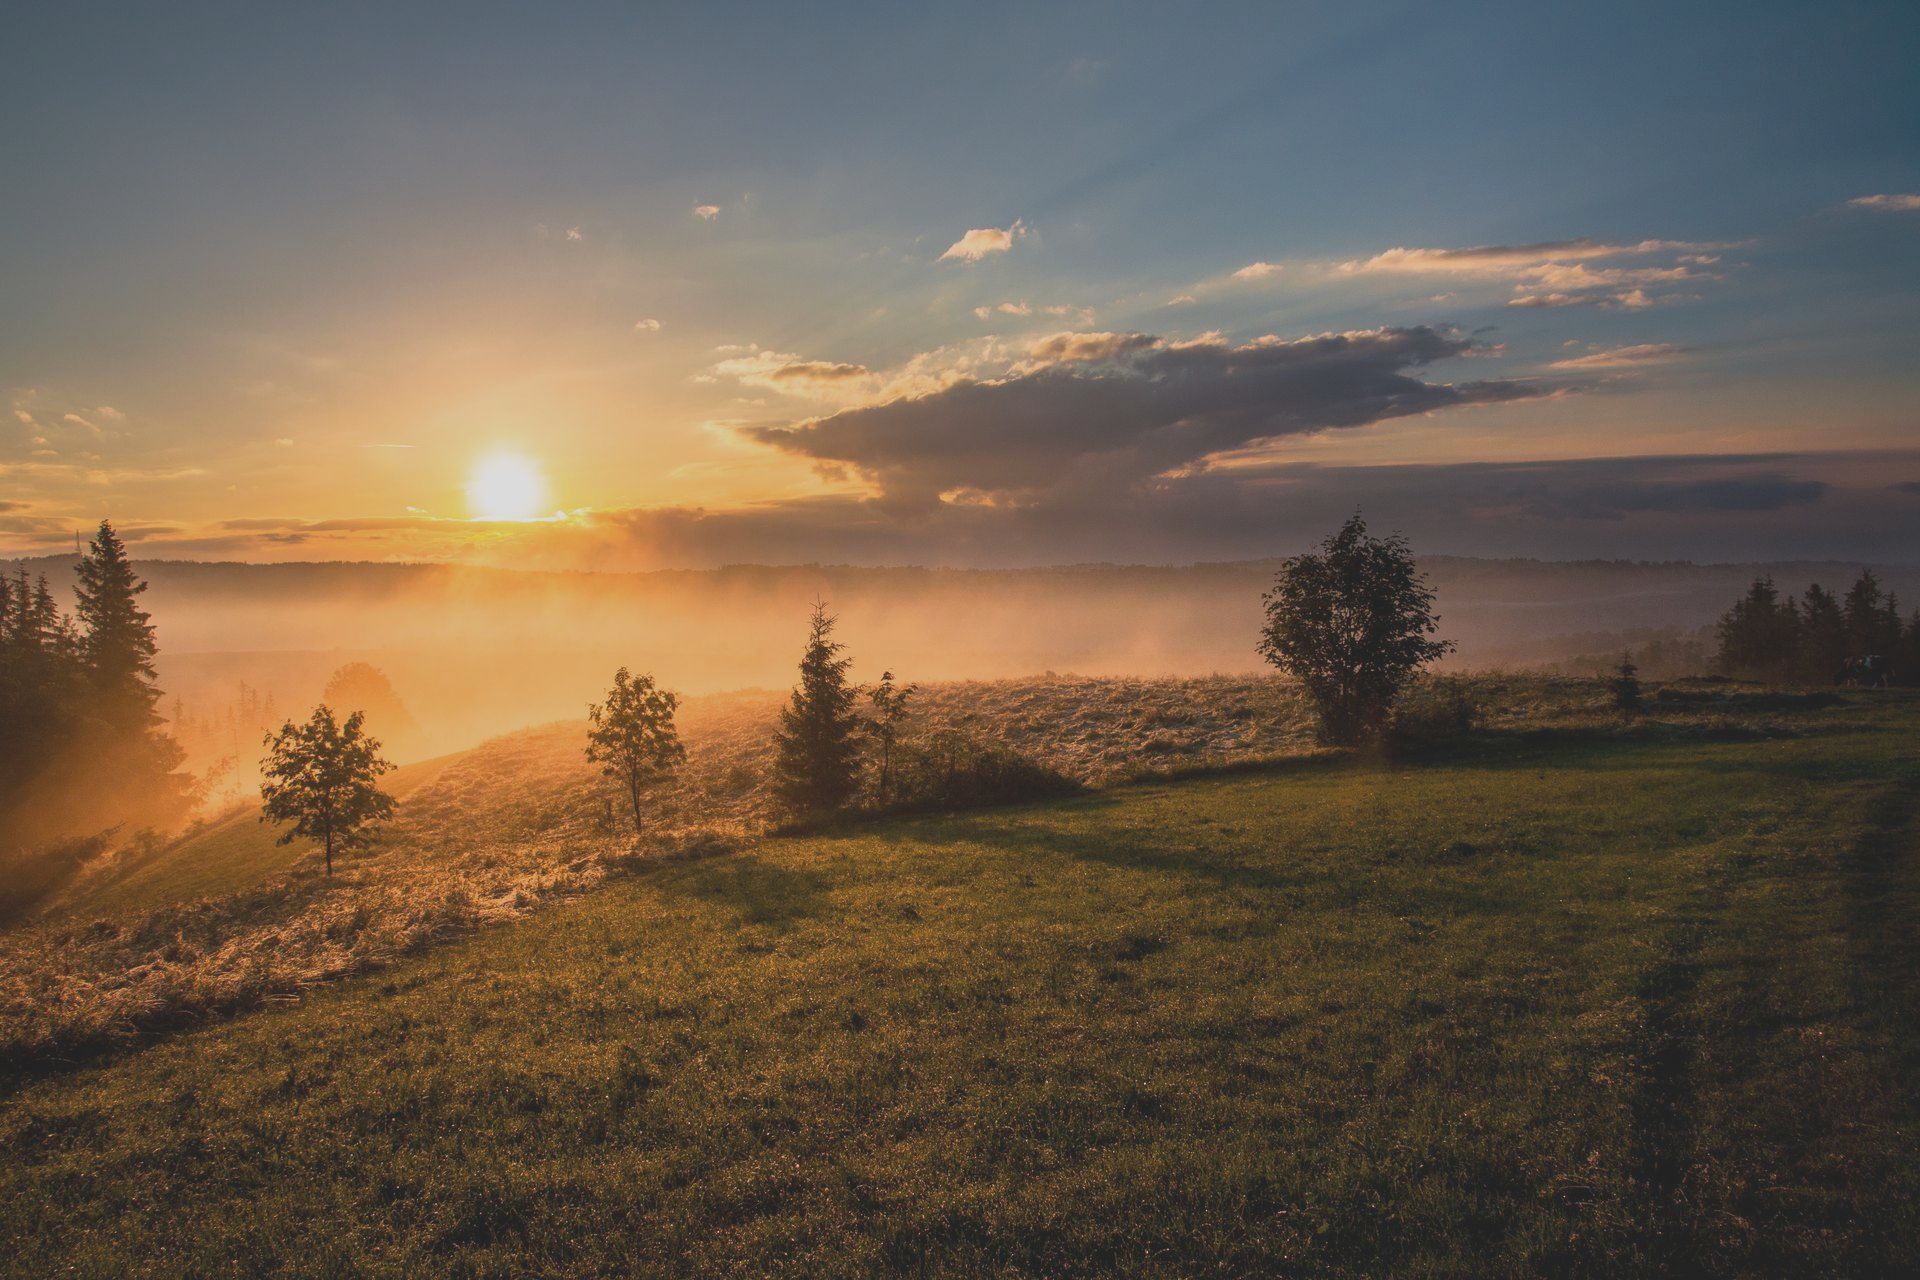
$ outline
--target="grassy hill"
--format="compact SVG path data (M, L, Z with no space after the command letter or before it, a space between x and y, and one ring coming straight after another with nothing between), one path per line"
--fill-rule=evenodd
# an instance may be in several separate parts
M70 887L53 908L60 915L88 918L176 905L199 899L236 893L284 877L312 852L302 844L278 845L281 830L261 822L257 804L251 804L218 817L177 840L105 868ZM382 789L403 800L437 779L458 755L450 755L399 767L381 780Z
M0 1268L11 1274L871 1274L1628 1273L1889 1274L1912 1269L1920 1226L1916 908L1920 910L1920 702L1865 698L1765 736L1700 727L1651 734L1558 730L1488 734L1421 762L1306 761L971 816L901 821L621 872L590 896L270 1009L55 1076L17 1081L0 1115Z

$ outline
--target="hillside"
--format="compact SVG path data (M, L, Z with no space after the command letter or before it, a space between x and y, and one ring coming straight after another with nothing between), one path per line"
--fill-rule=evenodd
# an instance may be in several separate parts
M206 1016L245 1008L379 965L418 947L586 892L633 864L737 845L765 833L778 818L769 793L775 694L744 693L689 700L681 716L688 766L651 796L648 828L637 842L611 791L583 759L584 726L576 721L525 731L397 775L404 800L376 847L325 878L312 852L280 847L245 812L127 864L99 865L36 923L0 931L0 1066L95 1048ZM998 743L1083 785L1105 786L1141 777L1254 765L1316 752L1297 690L1277 679L1101 680L1053 678L930 685L918 695L908 740L931 745L950 735ZM1674 687L1660 696L1657 715L1625 723L1592 681L1481 678L1470 685L1484 731L1762 737L1843 723L1874 703L1754 690Z
M561 723L502 737L466 753L403 768L386 781L403 803L376 847L324 878L312 849L276 846L273 832L245 810L152 852L94 867L32 925L0 931L0 1063L111 1042L188 1017L243 1007L377 964L438 937L515 917L544 902L585 892L623 865L759 835L777 818L768 790L777 695L761 692L691 699L679 717L690 760L672 784L655 789L648 829L637 843L610 790L584 758L585 723ZM918 695L909 731L916 741L951 734L999 742L1089 785L1154 771L1256 761L1309 750L1308 722L1293 691L1271 679L1221 678L1200 681L1036 680L930 686Z
M727 854L620 868L593 895L263 1011L13 1088L0 1121L0 1223L6 1275L867 1274L881 1268L928 1275L1906 1273L1920 1235L1916 909L1920 909L1920 701L1856 696L1833 708L1764 694L1697 695L1633 728L1511 686L1487 692L1502 725L1424 760L1282 760L1253 772L1138 784L1042 805L763 841ZM541 754L536 738L493 748L516 768Z

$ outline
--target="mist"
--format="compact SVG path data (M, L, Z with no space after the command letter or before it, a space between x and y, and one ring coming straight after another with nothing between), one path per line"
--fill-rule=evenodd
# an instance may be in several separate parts
M267 565L150 561L137 566L152 586L143 599L157 626L163 713L217 726L224 739L200 743L182 734L196 768L232 754L237 775L267 721L306 713L343 665L364 661L385 674L418 727L390 743L400 761L455 751L502 732L581 715L619 666L645 671L685 695L789 687L811 603L828 601L860 680L876 680L884 669L916 681L991 679L1053 672L1092 676L1188 676L1261 671L1254 645L1265 591L1279 562L1257 561L1177 567L1091 566L1022 570L752 566L629 574L540 572L437 565L333 563ZM1529 669L1712 623L1754 576L1768 573L1788 592L1814 581L1843 586L1861 566L1841 563L1728 564L1482 560L1437 556L1421 562L1438 593L1442 636L1458 645L1445 670ZM1920 570L1880 568L1888 588L1920 601ZM24 562L65 591L73 560L64 557Z

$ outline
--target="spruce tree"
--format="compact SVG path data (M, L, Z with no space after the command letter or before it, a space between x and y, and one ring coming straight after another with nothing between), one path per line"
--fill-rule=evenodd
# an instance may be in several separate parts
M1896 604L1883 594L1879 581L1871 571L1865 569L1845 597L1844 608L1850 658L1878 656L1885 660L1897 646L1900 627Z
M842 808L855 793L858 775L858 720L853 710L857 692L847 681L846 672L852 660L838 656L843 646L830 638L835 621L824 603L816 603L811 616L809 637L800 665L800 680L781 715L775 771L774 793L791 812L806 817L824 817Z
M1848 641L1846 621L1839 603L1833 595L1817 584L1812 584L1804 595L1800 621L1798 677L1809 682L1824 682L1836 680L1848 657Z
M149 614L138 607L137 597L146 591L148 585L135 574L122 542L107 520L102 521L97 535L76 567L77 618L81 628L80 655L99 700L98 707L108 721L121 729L147 729L159 723L155 708L161 694L154 683L154 659L158 650Z
M1718 623L1719 648L1715 664L1723 674L1760 679L1790 678L1800 646L1800 614L1792 598L1782 599L1771 577L1762 577L1753 582L1746 596L1737 602Z

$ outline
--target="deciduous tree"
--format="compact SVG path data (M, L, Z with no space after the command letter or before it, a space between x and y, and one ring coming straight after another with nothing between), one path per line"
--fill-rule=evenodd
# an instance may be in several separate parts
M1319 713L1323 735L1333 742L1352 742L1374 735L1386 726L1395 697L1414 672L1452 650L1452 643L1431 638L1438 627L1433 598L1403 537L1372 537L1357 513L1316 552L1287 559L1265 601L1266 622L1258 649L1272 664L1301 681Z
M678 737L674 718L679 699L674 693L657 688L651 675L631 676L625 667L619 669L605 702L589 706L588 760L600 764L604 775L620 784L629 798L636 834L643 828L642 801L647 785L672 773L686 757Z
M285 723L280 730L266 736L267 757L262 761L262 821L295 824L277 842L285 845L300 837L323 844L326 872L330 875L335 854L370 844L372 824L390 818L396 805L392 797L379 789L376 780L394 766L379 755L380 743L364 733L362 713L355 711L341 724L332 709L322 703L304 724Z
M892 671L887 671L867 693L870 710L867 720L867 728L879 751L877 785L878 799L883 806L887 803L891 788L893 751L908 711L908 701L917 690L917 685L895 686Z

